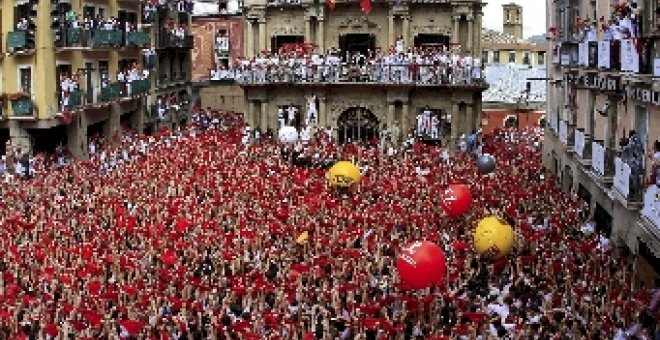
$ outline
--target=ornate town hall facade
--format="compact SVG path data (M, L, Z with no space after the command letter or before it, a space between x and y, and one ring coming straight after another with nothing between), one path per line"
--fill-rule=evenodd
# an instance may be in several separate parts
M250 124L263 130L276 129L281 125L282 111L292 106L299 108L303 116L313 105L318 116L312 118L318 126L332 127L340 139L344 136L350 140L363 139L384 127L402 134L417 128L422 111L432 111L441 122L437 138L454 139L479 128L482 108L481 94L488 86L481 80L481 29L484 3L470 0L456 1L443 0L431 1L374 2L365 10L363 1L337 1L332 6L316 6L311 2L246 0L244 14L244 66L238 81L244 90L246 118Z

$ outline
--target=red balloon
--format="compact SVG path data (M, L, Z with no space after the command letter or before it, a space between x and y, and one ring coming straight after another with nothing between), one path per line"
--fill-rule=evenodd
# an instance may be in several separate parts
M462 184L452 184L444 191L442 201L442 205L446 213L451 217L457 217L463 214L468 211L470 206L472 202L472 198L469 189L466 185Z
M407 245L401 250L397 260L397 267L399 275L406 288L415 289L421 289L442 283L445 277L446 271L446 259L444 253L440 247L432 242L424 241L418 241Z

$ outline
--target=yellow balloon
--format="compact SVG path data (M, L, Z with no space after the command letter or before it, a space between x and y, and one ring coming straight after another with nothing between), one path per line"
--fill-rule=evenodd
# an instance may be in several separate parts
M503 220L498 217L490 216L482 219L478 224L474 232L474 246L477 253L482 256L493 259L498 259L504 257L510 252L513 245L514 235L512 227Z
M361 174L359 169L352 163L347 161L339 161L330 168L327 173L327 179L331 187L341 187L345 188L352 187L360 183L361 178Z

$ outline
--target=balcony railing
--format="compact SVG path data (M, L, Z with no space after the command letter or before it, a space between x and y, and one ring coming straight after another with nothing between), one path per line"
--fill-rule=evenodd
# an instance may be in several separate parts
M59 111L74 110L81 107L84 103L83 102L84 98L82 91L78 90L77 91L67 92L69 93L57 92L56 97L58 101L59 105Z
M157 57L155 54L151 54L153 55L145 56L143 59L143 68L147 69L151 69L155 67L156 67Z
M186 35L182 37L169 33L164 33L160 35L159 44L159 48L184 48L188 49L193 48L194 43L194 39L192 35Z
M592 141L592 168L595 173L602 177L604 177L606 173L605 163L606 157L606 153L604 147L600 141Z
M7 32L7 51L10 53L16 53L27 52L35 49L35 47L33 38L29 32L24 30L16 30L18 31Z
M20 117L28 117L33 116L33 104L32 99L28 97L23 98L11 100L11 105L13 113L13 116Z
M149 34L145 32L135 31L131 32L126 33L126 40L127 46L135 46L143 48L149 46L151 43L151 38Z
M93 41L94 47L121 47L123 38L123 32L119 30L96 29L94 35Z
M613 187L616 192L622 199L622 203L628 206L632 203L641 203L643 194L643 178L642 174L635 171L620 157L616 157L614 160L615 170L613 181Z
M559 129L558 136L559 140L562 144L567 145L568 139L568 122L564 120L560 120L559 123Z
M583 42L579 44L579 66L589 69L593 69L597 68L598 64L598 42L592 41L594 42Z
M598 68L602 70L620 70L621 66L621 62L620 55L621 45L620 41L615 40L611 41L598 41Z
M579 128L575 130L574 139L574 144L573 148L575 153L579 160L589 159L589 162L591 159L591 146L590 142L587 146L587 140L585 136L584 129Z
M115 83L111 83L104 87L102 87L98 97L98 101L103 102L109 102L117 99L122 97L122 92L123 84L117 82L113 82Z
M129 83L128 87L129 91L128 91L130 96L136 96L149 93L151 89L151 82L150 78L147 78L143 79L135 80Z
M579 57L578 48L579 44L570 42L565 42L560 45L560 62L562 66L577 66Z
M344 63L340 65L307 65L303 67L298 66L294 67L284 66L267 70L262 67L252 66L240 70L236 69L228 71L229 75L225 78L235 79L238 83L245 84L290 83L364 83L398 85L428 85L487 86L480 76L480 69L467 69L452 70L448 67L433 65L409 65L375 64L361 67L357 65Z

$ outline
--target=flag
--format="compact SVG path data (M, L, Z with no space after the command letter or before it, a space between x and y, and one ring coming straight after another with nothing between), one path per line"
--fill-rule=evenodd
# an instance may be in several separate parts
M360 6L363 12L367 15L369 14L372 8L371 0L360 0Z
M308 239L309 239L309 235L307 231L302 232L297 238L297 243L302 245L303 244L307 243Z
M317 17L320 16L320 0L314 0L314 6L316 13Z
M326 0L326 4L327 6L330 10L334 10L335 6L335 0Z

